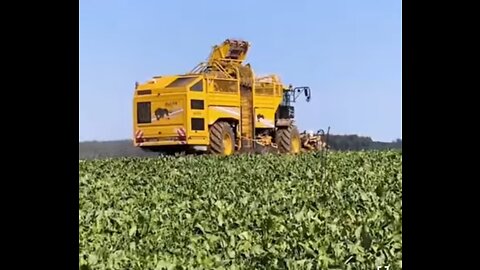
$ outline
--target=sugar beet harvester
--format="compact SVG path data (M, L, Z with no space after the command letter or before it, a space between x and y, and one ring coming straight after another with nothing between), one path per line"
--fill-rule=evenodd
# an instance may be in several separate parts
M207 62L201 63L186 75L158 76L143 84L136 83L133 106L134 145L150 151L167 152L188 151L193 149L207 151L214 154L230 155L239 150L254 150L258 148L273 147L284 153L299 153L302 149L301 136L294 122L294 109L292 105L300 95L304 94L308 102L311 94L309 87L300 87L284 86L277 75L255 77L253 69L248 64L244 64L250 45L247 41L227 39L222 44L214 46Z

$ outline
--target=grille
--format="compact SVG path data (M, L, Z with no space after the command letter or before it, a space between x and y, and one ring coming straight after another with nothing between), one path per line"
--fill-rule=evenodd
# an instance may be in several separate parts
M147 123L151 123L151 103L149 102L141 102L137 103L137 123L142 124Z
M137 93L139 95L149 95L153 92L150 90L138 90Z

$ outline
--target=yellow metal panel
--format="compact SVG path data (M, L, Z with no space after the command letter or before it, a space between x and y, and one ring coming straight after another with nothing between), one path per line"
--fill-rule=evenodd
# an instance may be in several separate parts
M164 77L155 78L146 83L140 84L137 86L137 90L154 89L164 88L165 86L169 84L179 76L166 76Z
M187 112L187 126L188 134L192 134L192 136L197 136L204 137L208 138L209 135L207 121L208 123L208 115L206 111L207 110L206 91L206 86L205 82L202 77L201 81L202 85L202 91L194 91L189 88L188 93L188 101L184 108ZM193 130L191 118L204 118L204 130ZM204 106L203 109L193 109L191 106L191 100L198 100L203 101ZM197 84L198 80L192 84L192 86ZM189 144L193 144L192 143L189 139Z
M223 118L230 118L238 120L240 119L240 108L238 107L224 106L209 106L208 113L209 117L207 118L209 119L208 124L210 125L216 122L218 119Z
M161 125L184 124L185 122L184 99L176 99L170 100L160 99L156 99L151 103L152 109L152 121L151 125Z
M149 81L145 83L139 84L136 88L136 90L148 90L159 91L163 93L173 92L184 91L198 81L194 79L200 77L197 75L191 75L189 76L168 76L156 77ZM184 79L193 78L187 81L187 84L181 84L177 87L166 87L179 78Z
M226 106L239 107L240 105L240 97L239 95L235 95L215 94L208 94L208 104L211 105Z
M147 142L137 143L134 145L139 146L160 146L177 145L185 145L185 144L179 141L175 141L171 140L173 141L157 141Z
M151 102L151 123L143 124L138 125L160 125L185 124L185 113L184 109L185 105L185 94L163 94L165 95L156 96L148 98L144 97L136 99L136 102Z
M188 139L188 143L189 145L193 145L208 146L209 144L209 138L207 137L202 137L201 139L197 138Z
M177 129L185 129L186 115L185 109L186 97L186 93L162 93L161 95L137 96L134 100L133 109L134 107L134 139L139 132L143 140L147 140L152 139L152 141L145 141L144 145L173 145L179 143L170 139L178 137ZM150 111L151 123L137 123L137 102L150 102Z
M258 128L273 128L276 126L274 125L275 119L275 109L267 108L255 108L255 127Z
M270 97L264 96L255 96L254 99L254 103L256 107L272 108L276 109L280 104L282 100L282 98L277 96L268 96Z
M137 130L141 130L143 133L143 137L146 138L157 138L160 140L170 140L174 137L178 137L177 131L178 129L183 127L183 125L173 125L151 126L143 126L139 125Z

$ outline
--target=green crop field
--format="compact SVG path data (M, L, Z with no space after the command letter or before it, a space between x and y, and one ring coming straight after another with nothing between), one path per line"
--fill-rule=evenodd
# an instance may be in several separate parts
M79 161L80 209L79 214L80 230L79 249L80 269L364 269L375 270L383 265L393 269L402 269L402 153L395 151L374 151L370 152L337 152L329 154L325 165L319 154L285 155L240 155L231 157L197 156L140 159L132 158Z

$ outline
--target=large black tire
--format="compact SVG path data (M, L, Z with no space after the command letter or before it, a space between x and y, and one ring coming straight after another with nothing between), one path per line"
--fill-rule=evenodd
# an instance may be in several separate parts
M275 141L278 147L278 150L282 153L291 153L296 154L300 152L302 147L301 148L301 143L300 134L296 126L295 125L291 125L288 127L284 127L277 129Z
M210 138L209 153L213 154L222 155L230 155L234 153L235 149L235 137L231 126L226 122L218 122L210 127Z

